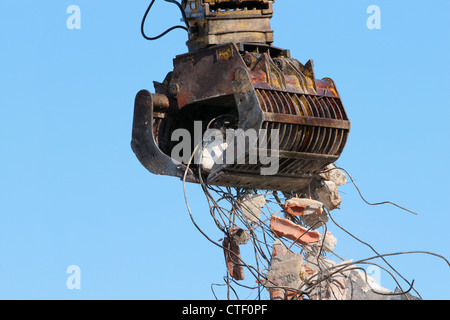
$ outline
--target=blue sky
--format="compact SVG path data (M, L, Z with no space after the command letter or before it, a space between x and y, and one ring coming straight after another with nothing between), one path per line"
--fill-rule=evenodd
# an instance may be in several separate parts
M23 1L3 0L0 4L0 89L0 299L213 299L210 283L220 283L225 273L222 251L208 242L192 225L185 206L182 183L176 179L151 175L139 163L130 148L134 96L141 89L153 90L152 81L161 81L172 68L172 58L187 51L185 31L178 30L155 42L145 41L140 34L140 23L148 1ZM422 250L450 257L448 230L450 226L448 170L450 128L448 121L450 110L446 97L450 87L450 44L448 20L450 5L448 1L329 0L325 1L276 1L272 27L275 31L275 46L291 49L292 56L303 62L314 58L316 77L332 77L335 81L353 126L347 146L338 164L349 171L368 200L374 202L391 200L420 213L417 217L390 205L371 207L362 202L352 184L341 187L343 206L333 216L343 226L383 253ZM409 280L415 279L415 287L425 299L449 299L450 270L444 261L432 256L417 254L389 258L390 263ZM197 185L187 187L190 204L198 223L216 240L222 238L209 215L204 196ZM145 29L156 34L180 21L176 7L158 0ZM336 252L349 259L360 259L374 254L331 225L328 229L338 237ZM381 8L381 30L368 30L366 7L374 4ZM66 28L67 8L74 4L81 8L81 31ZM81 290L69 290L66 284L70 264L81 268ZM381 284L394 289L387 276L382 276Z

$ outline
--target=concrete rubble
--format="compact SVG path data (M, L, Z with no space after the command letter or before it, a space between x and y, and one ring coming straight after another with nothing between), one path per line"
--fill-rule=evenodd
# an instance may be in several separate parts
M318 243L314 244L314 247L319 248L326 252L332 252L335 248L337 245L337 239L329 232L325 233L327 234L321 235L320 239Z
M318 273L319 285L314 288L308 295L311 300L417 300L418 298L410 294L402 294L397 288L395 292L382 287L371 276L357 268L348 261L337 263L330 260L325 260L322 271Z
M261 213L261 209L266 205L266 201L264 195L258 194L246 194L240 202L239 206L244 216L247 220L249 224L258 222L260 218Z
M239 228L237 229L231 229L230 232L230 237L232 241L238 245L244 245L248 243L250 239L250 235L244 230Z
M339 194L338 187L347 184L347 179L345 174L335 166L332 164L325 168L325 173L320 174L319 177L323 179L322 184L314 193L315 198L324 204L324 207L329 211L339 209L342 203L342 199Z
M314 230L319 228L328 222L328 215L323 209L324 206L322 202L315 200L304 198L291 198L285 202L284 207L285 211L288 215L300 217L300 220L307 226Z
M340 186L344 185L348 183L346 175L341 170L337 169L335 165L331 164L324 169L325 173L320 174L321 177L325 180L334 182L336 186Z
M271 300L286 300L301 299L302 295L297 292L304 286L302 276L305 272L303 265L303 258L301 254L291 252L283 245L281 241L278 240L274 242L273 248L273 252L270 271L267 275L267 279L264 283L270 294Z
M253 234L252 228L263 219L270 220L270 229L274 238L272 249L272 255L266 277L261 283L268 291L272 300L300 300L304 299L319 300L404 300L419 299L410 294L403 294L399 290L393 291L382 287L371 277L350 261L336 262L325 258L327 253L334 253L338 240L332 233L327 231L326 224L329 220L328 212L340 208L342 200L337 187L347 183L346 176L334 166L330 164L327 168L332 170L320 175L315 188L308 193L315 199L294 197L287 198L281 205L284 213L284 218L277 216L278 212L264 218L261 217L262 209L266 204L265 196L258 194L247 194L238 201L238 206L249 226L249 231L238 227L230 229L222 244L228 273L234 280L245 280L242 260L239 246L248 244ZM301 253L291 251L293 244L300 245ZM316 230L323 227L323 234Z
M338 192L337 185L332 181L324 181L322 186L320 188L316 190L315 194L318 200L322 202L327 210L330 211L337 209L339 209L342 202L342 199Z
M307 226L313 230L315 230L321 227L329 221L328 213L324 212L321 214L315 214L305 215L301 217L301 221Z
M320 175L321 180L313 194L316 199L300 198L294 197L286 200L284 204L285 219L275 216L271 217L270 227L273 233L278 237L273 243L273 256L267 278L264 284L273 300L291 300L308 298L312 300L396 300L419 299L409 294L403 294L398 290L392 291L382 287L371 277L357 267L350 261L344 261L339 263L325 259L323 253L328 252L332 253L337 245L337 239L329 232L322 234L315 230L325 225L329 218L327 212L340 208L342 200L337 187L347 183L346 175L331 164L327 169L334 169ZM287 239L302 245L303 255L290 251L281 239Z

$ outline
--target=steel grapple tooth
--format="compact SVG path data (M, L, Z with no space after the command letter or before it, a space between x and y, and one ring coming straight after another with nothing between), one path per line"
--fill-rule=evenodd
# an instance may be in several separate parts
M274 47L270 21L273 12L271 0L191 0L182 2L189 31L188 52L174 58L174 68L162 83L155 83L156 93L152 95L147 91L140 92L136 99L132 146L139 160L152 173L182 178L191 155L197 146L201 154L189 167L188 181L220 186L283 191L301 191L328 165L336 161L342 155L350 130L350 123L335 84L330 78L316 79L312 60L304 64L290 57L290 51ZM187 132L189 137L181 142L190 147L181 159L173 159L174 150L178 150L180 141L173 140L173 134L180 131ZM200 159L206 149L209 153L212 165L205 166ZM220 133L211 141L205 141L205 133L211 133L211 128ZM229 131L234 132L229 140Z

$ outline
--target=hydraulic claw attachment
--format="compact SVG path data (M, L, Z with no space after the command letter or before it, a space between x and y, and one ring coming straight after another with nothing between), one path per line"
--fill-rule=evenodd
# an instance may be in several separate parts
M290 56L290 52L273 46L273 33L270 29L273 0L184 0L182 5L189 32L188 53L177 56L174 60L174 68L162 83L155 82L155 94L143 90L137 94L134 115L132 147L139 160L151 173L185 178L190 182L249 189L292 191L300 191L309 185L316 174L339 158L345 146L350 129L350 123L333 80L326 78L321 80L315 79L313 63L310 59L305 65Z

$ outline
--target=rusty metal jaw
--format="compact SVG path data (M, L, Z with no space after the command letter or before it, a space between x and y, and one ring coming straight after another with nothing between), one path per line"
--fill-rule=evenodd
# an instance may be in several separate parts
M137 95L135 99L131 147L141 164L149 171L154 174L172 176L180 178L184 176L186 169L184 165L162 152L158 146L154 134L154 99L152 94L146 90L141 90ZM187 181L198 182L190 170L187 175Z
M171 158L178 155L178 145L174 142L172 134L179 129L186 131L193 137L189 143L193 148L204 141L196 139L195 135L203 137L210 123L246 133L250 130L266 132L267 144L262 146L259 139L257 147L245 145L244 163L235 157L233 162L228 161L216 162L205 168L201 162L194 162L187 174L188 182L199 182L198 178L202 173L202 180L211 185L263 190L300 191L307 187L318 173L339 158L345 146L350 129L350 124L334 82L328 78L320 80L314 78L313 65L311 61L304 65L289 56L289 51L265 45L230 43L180 55L174 59L174 70L168 74L163 83L155 83L156 95L144 90L137 95L133 128L133 149L141 163L152 173L183 178L188 162L184 156L176 160ZM276 158L277 171L269 175L262 174L268 163L260 160L256 162L247 161L255 151L259 155L272 153L273 148L268 146L268 142L278 140ZM215 121L224 117L234 118L235 122L225 127ZM195 127L195 122L203 123L199 131ZM188 150L190 155L195 150Z
M231 83L238 112L239 117L239 121L237 133L243 135L250 130L257 132L261 129L263 121L263 114L256 92L246 69L242 67L237 67L234 72L233 79ZM213 184L215 179L219 176L221 171L228 165L223 160L221 164L214 164L206 182ZM251 141L250 144L243 145L244 151L242 155L245 162L245 158L250 153L255 151L257 147L257 141ZM239 136L234 136L233 142L230 146L235 146ZM240 162L243 159L235 159L236 162ZM226 156L226 152L224 152L224 157Z

